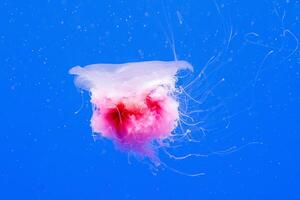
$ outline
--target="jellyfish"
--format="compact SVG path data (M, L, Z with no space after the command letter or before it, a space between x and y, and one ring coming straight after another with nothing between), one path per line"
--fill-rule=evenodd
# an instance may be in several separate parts
M116 146L120 149L128 152L132 152L141 156L148 158L154 163L158 165L160 161L158 157L153 144L158 143L171 136L178 125L179 119L179 102L176 96L176 89L177 75L180 70L193 70L192 65L186 61L147 61L143 62L135 62L120 64L96 64L88 65L84 67L76 66L70 69L69 73L75 76L75 83L77 87L90 92L91 102L93 109L91 120L91 126L93 133L113 141Z

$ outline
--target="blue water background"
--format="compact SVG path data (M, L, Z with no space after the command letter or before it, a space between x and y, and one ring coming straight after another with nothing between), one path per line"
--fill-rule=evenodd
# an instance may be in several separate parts
M1 93L0 130L0 199L178 199L300 199L299 180L299 147L300 137L299 118L300 84L299 53L297 47L300 34L299 14L300 6L299 1L264 1L260 0L244 1L198 1L194 0L180 1L91 1L66 0L58 1L12 1L2 0L0 7L0 89ZM247 146L231 153L191 159L186 162L170 161L171 166L187 172L203 172L207 175L196 177L183 176L166 169L159 169L156 173L142 160L131 158L129 163L127 154L116 150L111 142L104 140L93 141L89 123L91 112L88 93L81 94L74 86L72 77L68 74L68 70L75 65L85 65L95 63L118 63L149 60L174 60L174 55L170 43L175 45L178 58L188 60L195 68L196 75L201 71L210 58L215 57L214 63L208 66L208 71L213 74L206 79L206 84L212 86L225 77L225 82L213 90L216 96L207 99L207 108L221 102L226 108L219 112L212 109L212 116L204 123L212 129L199 146L199 152L207 153L219 151L233 147ZM229 122L228 128L221 123L213 123L224 116ZM195 94L203 92L199 85L189 92ZM83 107L78 114L73 114L82 103Z

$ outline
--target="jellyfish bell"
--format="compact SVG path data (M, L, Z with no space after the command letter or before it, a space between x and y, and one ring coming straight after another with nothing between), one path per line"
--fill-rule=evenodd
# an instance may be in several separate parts
M136 153L140 155L148 158L157 164L160 163L153 146L153 142L163 140L171 136L173 130L177 127L179 119L179 103L176 97L176 90L177 72L181 70L193 70L192 65L185 61L147 61L145 62L136 62L121 64L98 64L88 65L84 67L77 66L70 69L69 73L75 76L75 83L78 87L90 92L91 96L91 102L94 108L91 120L91 127L93 132L111 140L120 148L127 151Z

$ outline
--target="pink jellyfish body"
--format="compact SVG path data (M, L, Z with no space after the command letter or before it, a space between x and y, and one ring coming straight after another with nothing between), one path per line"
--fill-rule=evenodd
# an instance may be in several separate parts
M172 61L168 62L160 61L149 61L147 62L139 62L120 64L94 64L83 67L77 66L70 69L69 73L76 76L75 82L77 86L90 92L91 96L91 102L93 106L93 114L91 120L91 125L93 132L111 140L121 149L147 157L155 163L160 163L156 155L152 144L156 141L159 142L171 136L172 132L177 126L179 118L179 103L175 96L176 91L177 71L187 69L192 71L192 67L187 61Z

